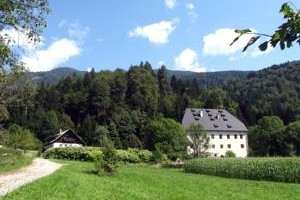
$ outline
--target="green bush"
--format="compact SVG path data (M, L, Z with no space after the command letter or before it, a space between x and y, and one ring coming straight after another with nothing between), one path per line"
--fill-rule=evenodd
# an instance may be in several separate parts
M227 152L226 150L225 157L234 158L236 157L236 154L232 151L228 150Z
M96 160L96 164L98 164L97 174L99 175L106 174L114 174L117 170L119 165L119 161L117 156L117 152L113 145L112 141L105 138L104 145L103 149L102 150L103 153L102 156L99 156L97 162Z
M220 176L224 177L257 180L277 181L282 182L300 183L300 158L233 158L204 158L202 159L198 159L187 161L184 165L184 171L186 172Z
M70 160L87 161L96 162L98 157L101 157L102 153L102 152L100 148L90 147L83 147L79 148L73 147L67 147L65 148L51 148L45 151L42 155L44 158L63 159Z
M64 148L53 148L49 149L42 153L42 156L45 158L61 159L72 160L87 161L94 162L96 161L103 155L102 148L98 147L68 147ZM125 163L138 163L143 162L145 163L154 161L153 160L153 155L151 151L145 150L133 149L130 149L126 150L116 150L116 155L119 161Z
M133 149L129 148L128 150L117 150L117 156L119 160L120 161L126 163L138 163L142 162L145 163L150 162L153 160L153 156L151 151L145 150Z
M141 161L138 155L134 153L127 150L118 150L117 153L117 157L119 161L126 163L137 163L141 162Z

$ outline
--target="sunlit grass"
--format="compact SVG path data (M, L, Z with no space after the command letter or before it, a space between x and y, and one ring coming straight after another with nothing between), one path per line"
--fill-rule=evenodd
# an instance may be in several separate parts
M280 200L285 199L300 199L300 184L293 184L269 182L240 180L236 179L229 179L211 176L185 173L181 170L177 169L162 169L149 166L122 166L117 174L113 176L98 176L93 173L94 166L92 163L74 162L69 161L62 169L51 175L19 189L5 197L1 198L7 200L11 199L20 200L50 200L72 199L81 200L107 199L111 200L116 199L121 200L126 199L205 199L209 200L214 199L230 200L237 199L239 200L248 199Z

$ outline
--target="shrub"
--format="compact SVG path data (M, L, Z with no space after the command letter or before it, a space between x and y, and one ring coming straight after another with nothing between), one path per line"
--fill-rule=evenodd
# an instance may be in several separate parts
M204 174L221 176L231 178L235 178L257 180L261 180L276 181L285 182L300 183L300 160L297 158L233 158L235 159L229 158L208 158L204 159L199 159L187 161L184 165L184 171L187 172Z
M137 163L141 162L141 160L138 155L134 153L127 150L118 150L117 152L117 156L120 161L126 163Z
M68 147L64 148L53 148L49 149L42 153L42 156L45 158L61 159L72 160L87 161L94 162L98 161L99 157L101 157L103 153L103 148L97 147ZM153 155L151 151L145 150L133 149L130 149L126 150L116 150L116 155L119 161L125 163L138 163L142 162L146 163L149 162L153 162Z
M98 157L100 158L95 162L98 163L98 170L97 172L99 175L105 173L112 174L116 172L119 164L116 150L113 146L113 145L112 141L107 139L108 138L104 138L104 146L102 150L103 154L104 155Z
M155 150L153 152L153 161L157 163L166 163L168 162L168 158L167 155L163 154L157 146L155 146Z
M42 156L45 158L64 159L69 160L88 161L94 162L99 158L97 157L101 157L102 153L101 149L100 148L90 147L83 147L79 148L73 147L67 147L65 148L53 148L49 149L44 152L43 152Z
M151 162L153 159L153 155L151 151L145 150L133 149L129 148L128 150L117 150L117 154L118 158L121 162L128 163L136 163L145 162L143 163Z
M235 158L236 156L236 154L232 151L228 150L227 152L226 150L225 157Z

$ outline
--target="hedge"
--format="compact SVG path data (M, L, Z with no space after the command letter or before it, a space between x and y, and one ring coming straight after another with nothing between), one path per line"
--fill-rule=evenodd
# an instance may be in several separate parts
M213 175L231 178L247 179L254 180L262 180L284 182L296 183L300 183L300 159L295 157L296 158L207 158L191 160L186 162L183 167L185 172L202 174Z
M100 157L98 156L102 156L102 152L100 147L67 147L63 148L53 148L49 149L42 153L43 158L61 159L72 160L84 161L88 161L95 162ZM154 161L153 160L153 155L151 151L145 150L133 149L130 149L126 150L117 150L117 157L120 162L127 163L139 163L143 162L145 163Z

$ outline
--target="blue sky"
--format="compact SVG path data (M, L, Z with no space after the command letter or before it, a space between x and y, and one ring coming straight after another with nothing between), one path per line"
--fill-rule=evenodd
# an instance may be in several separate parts
M88 0L84 1L50 0L50 4L52 11L51 15L47 17L48 25L42 35L42 42L35 48L30 48L22 58L28 68L32 71L44 71L59 67L70 67L80 70L87 70L93 66L96 71L103 70L113 70L117 68L128 69L129 65L138 64L142 61L149 61L155 69L164 64L168 69L177 70L185 70L201 72L206 71L243 70L258 70L279 63L299 59L299 47L296 43L293 48L283 51L271 48L264 54L258 51L257 45L252 47L245 53L240 52L247 41L247 36L232 47L227 46L235 36L233 30L237 28L250 28L265 33L271 33L283 20L279 12L280 7L284 0L245 0L241 1L233 0L122 0Z

